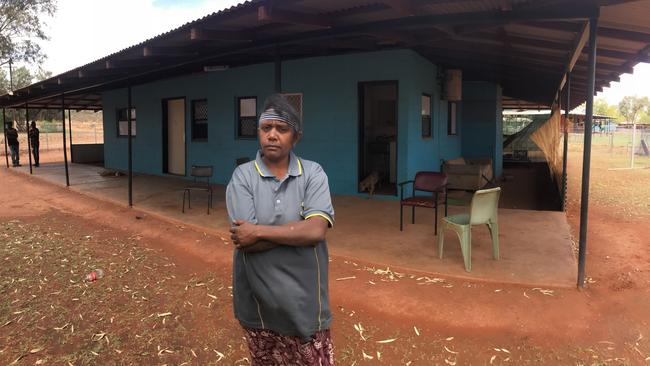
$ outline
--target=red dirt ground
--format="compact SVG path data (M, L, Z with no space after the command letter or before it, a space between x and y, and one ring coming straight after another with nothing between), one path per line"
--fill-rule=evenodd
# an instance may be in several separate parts
M21 365L44 364L247 364L247 354L238 325L233 319L229 293L232 248L219 237L164 222L134 210L94 200L2 168L0 174L5 189L0 199L0 239L3 265L0 272L0 363ZM332 328L338 365L383 364L391 365L544 364L576 365L645 364L650 360L650 311L650 253L647 248L650 233L650 217L628 218L596 205L591 205L587 271L590 282L585 290L545 289L460 280L439 275L373 267L372 263L350 258L332 257L330 264L330 290L334 319ZM79 283L80 276L98 265L107 270L106 277L91 285ZM568 219L575 232L579 224L575 199L569 205ZM571 187L570 196L574 199L578 187ZM364 337L354 328L361 323ZM382 344L376 341L396 339Z

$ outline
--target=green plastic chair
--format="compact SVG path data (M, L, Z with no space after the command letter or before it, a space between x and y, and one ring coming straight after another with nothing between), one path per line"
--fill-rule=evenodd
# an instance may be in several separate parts
M466 271L471 272L471 227L474 225L487 225L491 235L493 248L493 256L495 260L499 260L498 219L498 203L501 190L500 186L492 189L479 190L475 192L472 198L469 214L462 214L443 217L440 234L438 236L438 246L439 258L443 259L444 233L445 228L452 230L457 234L459 238Z

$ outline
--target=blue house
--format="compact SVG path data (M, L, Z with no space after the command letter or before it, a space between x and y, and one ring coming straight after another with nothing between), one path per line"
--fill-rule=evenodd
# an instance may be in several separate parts
M441 68L411 49L393 50L306 58L281 62L281 92L295 97L304 119L304 137L298 146L298 154L307 159L318 161L328 173L332 191L337 194L357 194L359 181L372 171L379 171L395 195L395 183L410 179L419 171L438 171L442 160L464 156L493 158L498 176L501 170L500 137L500 87L492 82L464 82L462 108L457 108L455 131L448 123L451 103L442 98ZM137 172L158 175L171 174L187 176L191 165L214 165L216 182L226 184L239 157L253 157L258 147L254 125L266 97L275 91L275 63L261 63L214 71L206 71L132 86L132 106L136 112L133 142L133 169ZM103 91L102 100L104 123L104 154L106 168L127 170L127 134L125 113L128 101L126 88ZM164 138L176 133L171 123L163 120L174 113L170 108L179 108L182 139L178 140L179 148L172 153L173 140ZM175 157L183 163L177 167L173 167Z
M417 171L440 171L442 161L457 158L490 158L495 178L503 174L502 110L506 108L549 108L561 105L576 106L648 56L641 56L648 37L638 20L627 15L647 11L645 5L628 6L627 1L590 0L579 4L571 1L424 1L420 0L325 2L315 0L283 1L253 0L206 16L148 40L62 74L0 97L1 107L103 110L105 167L152 175L188 177L192 165L214 165L214 182L226 184L237 161L255 156L255 124L266 96L278 92L288 95L304 118L304 136L297 153L322 164L328 174L333 194L358 195L360 181L375 171L382 181L379 194L395 198L398 182L413 178ZM600 38L592 76L586 44L592 22ZM129 138L129 107L133 113Z

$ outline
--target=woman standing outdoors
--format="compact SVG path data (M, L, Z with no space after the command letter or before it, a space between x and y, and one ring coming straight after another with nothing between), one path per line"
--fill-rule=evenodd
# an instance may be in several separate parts
M235 315L244 329L252 359L252 365L311 365L328 366L334 364L333 348L329 329L332 317L329 305L328 282L328 253L325 237L326 230L333 225L334 217L327 176L319 164L298 157L292 152L302 135L302 121L290 103L282 95L274 94L266 100L258 125L259 150L255 160L237 167L226 190L227 209L232 224L231 237L235 246L233 269L233 298Z

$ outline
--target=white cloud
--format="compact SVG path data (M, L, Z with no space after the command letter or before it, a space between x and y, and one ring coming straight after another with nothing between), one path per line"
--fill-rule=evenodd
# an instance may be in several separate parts
M49 30L50 40L42 43L43 51L48 57L43 66L44 69L51 71L56 75L88 63L177 27L183 24L238 3L238 0L204 0L191 5L181 5L162 7L154 6L154 0L60 0L55 18L47 20Z
M620 82L613 82L609 88L604 88L603 92L598 93L597 97L605 99L609 104L618 104L623 97L629 95L647 96L650 97L650 64L644 63L640 63L635 66L632 74L625 74L620 76Z

